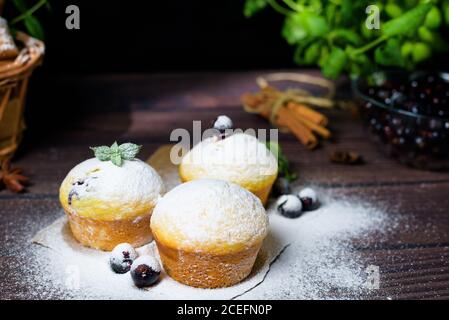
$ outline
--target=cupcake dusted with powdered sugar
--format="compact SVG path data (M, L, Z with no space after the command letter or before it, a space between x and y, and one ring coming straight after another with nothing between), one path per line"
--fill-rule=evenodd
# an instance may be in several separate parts
M246 277L250 273L262 243L267 234L268 224L268 218L261 202L258 198L248 191L235 184L221 180L205 179L200 179L185 183L168 192L156 205L151 221L151 228L155 238L164 268L168 274L176 280L191 286L209 288L230 286L237 283Z
M206 139L191 149L185 156L180 164L179 171L182 181L189 181L204 178L209 178L229 181L237 184L250 191L260 198L264 205L267 200L273 184L276 179L278 171L277 161L273 154L255 137L251 135L242 133L236 133L228 136L221 135Z
M157 172L150 166L135 157L140 147L127 143L119 146L115 143L110 147L102 147L94 148L96 158L89 159L74 167L63 181L60 190L60 201L68 216L72 233L78 241L87 246L105 250L112 250L117 244L126 242L136 247L151 241L152 237L149 225L151 214L156 203L163 191L163 182Z

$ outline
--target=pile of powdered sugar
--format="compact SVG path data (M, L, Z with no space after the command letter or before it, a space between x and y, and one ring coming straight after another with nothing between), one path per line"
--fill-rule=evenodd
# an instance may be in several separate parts
M278 244L269 241L265 243L260 253L252 274L242 282L232 287L210 290L198 289L180 284L163 273L160 280L157 284L146 289L139 289L134 286L129 273L123 274L115 274L111 269L108 262L109 253L83 247L72 236L66 218L63 216L46 228L40 231L33 239L34 243L46 247L47 251L40 253L38 262L40 274L24 274L23 281L29 282L37 282L47 290L64 289L60 295L64 298L95 299L231 299L243 292L257 285L268 271L269 263L274 259L274 255L279 251ZM150 255L159 259L156 245L152 242L136 250L141 255Z
M371 235L384 236L397 228L400 218L389 216L386 212L357 199L340 198L329 192L322 192L323 203L320 209L305 214L299 218L287 221L276 213L273 206L269 209L270 219L270 226L283 231L281 237L291 240L290 244L271 267L269 275L261 285L243 296L247 299L355 299L369 296L376 288L369 278L372 266L364 260L358 249L372 245L367 242Z
M32 284L36 291L36 296L43 297L102 299L308 299L336 299L361 298L370 294L366 269L370 266L358 249L372 245L367 241L375 234L381 236L394 231L399 220L382 209L355 198L346 198L327 190L319 190L322 206L317 210L309 212L296 219L288 219L278 214L273 203L268 209L270 224L269 234L265 241L252 275L245 281L230 288L207 290L188 287L178 283L163 273L160 282L146 290L134 288L129 274L120 275L112 273L108 264L108 254L82 247L71 237L65 218L60 219L37 235L34 240L42 246L34 244L28 252L35 264L21 278L14 281ZM162 177L167 185L175 184L176 174L170 169L168 157L166 161L150 161L158 172L163 172ZM157 250L153 243L138 250L157 257ZM173 181L166 181L166 177L171 177Z

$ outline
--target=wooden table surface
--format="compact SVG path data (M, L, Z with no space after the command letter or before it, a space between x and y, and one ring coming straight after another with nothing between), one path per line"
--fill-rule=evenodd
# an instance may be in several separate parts
M243 112L239 100L241 93L256 90L255 77L263 72L133 75L111 75L55 79L55 90L57 97L64 97L49 115L41 115L43 130L33 131L40 126L34 122L14 164L23 168L33 181L25 194L13 194L6 191L0 191L0 223L2 230L0 241L2 271L0 275L0 295L1 299L58 298L57 292L40 296L33 292L33 284L20 284L21 270L8 266L11 259L17 259L17 252L30 249L29 241L34 234L61 214L58 201L59 184L70 169L84 159L91 156L90 145L109 144L114 141L131 141L144 145L141 157L145 158L162 144L168 143L171 131L175 128L192 129L192 120L202 120L206 125L219 114L228 114L239 128L270 128L264 119ZM342 111L334 111L329 114L335 138L333 142L327 142L314 152L306 151L291 135L281 134L280 143L299 175L301 183L317 185L388 207L391 213L405 215L409 218L408 226L400 226L395 233L386 237L368 239L361 250L368 261L379 266L381 274L381 288L373 294L373 298L413 299L418 298L449 298L449 174L414 170L385 157L368 139L359 121ZM359 166L332 165L328 159L329 151L338 148L356 150L364 156L367 164ZM30 108L39 108L29 99Z

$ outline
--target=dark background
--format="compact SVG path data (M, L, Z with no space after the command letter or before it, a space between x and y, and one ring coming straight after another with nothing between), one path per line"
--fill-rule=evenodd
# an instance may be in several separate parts
M268 7L249 19L243 15L244 0L174 0L170 1L134 0L50 0L51 9L41 8L36 15L42 23L45 31L46 54L43 65L36 69L31 79L27 97L26 116L28 127L25 139L43 139L60 127L62 131L91 112L110 112L127 110L136 105L151 107L148 94L136 97L135 92L147 92L145 81L136 81L134 76L135 93L121 90L125 75L145 75L158 73L208 72L209 82L214 72L227 72L245 70L268 70L300 68L293 63L293 50L280 35L284 17ZM64 11L70 3L80 7L80 30L69 30L64 26L68 14ZM13 7L7 0L3 16L8 17L16 16ZM176 88L166 87L164 94L171 95ZM102 74L102 81L93 80ZM31 6L36 1L26 2ZM108 92L104 96L99 92Z
M46 36L47 54L44 67L40 70L54 74L80 74L130 72L155 72L278 68L285 68L294 66L292 61L293 49L289 47L280 35L283 16L268 8L248 20L243 14L244 0L207 1L203 0L174 1L110 0L50 0L51 10L44 8L40 9L37 16L44 26ZM65 28L66 7L72 3L80 7L80 30L69 30ZM8 14L7 6L4 14Z
M249 19L243 15L244 0L225 0L221 1L191 0L158 1L148 0L50 0L51 9L41 8L36 15L43 25L45 33L46 53L43 65L36 69L30 81L25 112L27 126L21 151L44 142L56 132L69 130L91 113L122 112L127 113L133 105L152 106L148 99L155 98L145 80L122 80L129 74L145 76L149 74L191 72L228 72L240 70L282 69L296 67L293 62L293 50L280 35L284 17L268 8ZM69 30L65 28L66 8L70 3L80 7L80 30ZM4 10L4 17L14 17L17 13L7 0ZM134 81L134 92L126 92L123 81ZM177 88L167 87L164 94L174 94ZM149 92L144 96L136 96L135 92ZM31 6L38 0L26 2ZM105 122L97 126L106 126Z

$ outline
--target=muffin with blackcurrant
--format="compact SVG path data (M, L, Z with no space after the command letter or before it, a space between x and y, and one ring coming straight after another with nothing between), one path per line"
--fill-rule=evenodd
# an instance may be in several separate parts
M74 237L82 244L89 247L110 251L117 245L121 243L128 243L136 248L152 240L152 235L149 227L152 211L164 189L162 180L158 174L151 166L135 157L141 147L130 143L119 145L115 143L110 147L105 146L93 148L96 157L87 160L79 164L72 169L61 184L59 197L63 208L68 216L70 227Z
M214 128L217 130L218 134L204 140L196 145L184 156L179 167L179 174L183 182L206 178L223 180L235 183L248 190L260 198L263 204L266 204L269 195L278 173L278 167L276 158L265 145L252 135L244 133L232 133L232 120L225 116L219 116L214 124Z

